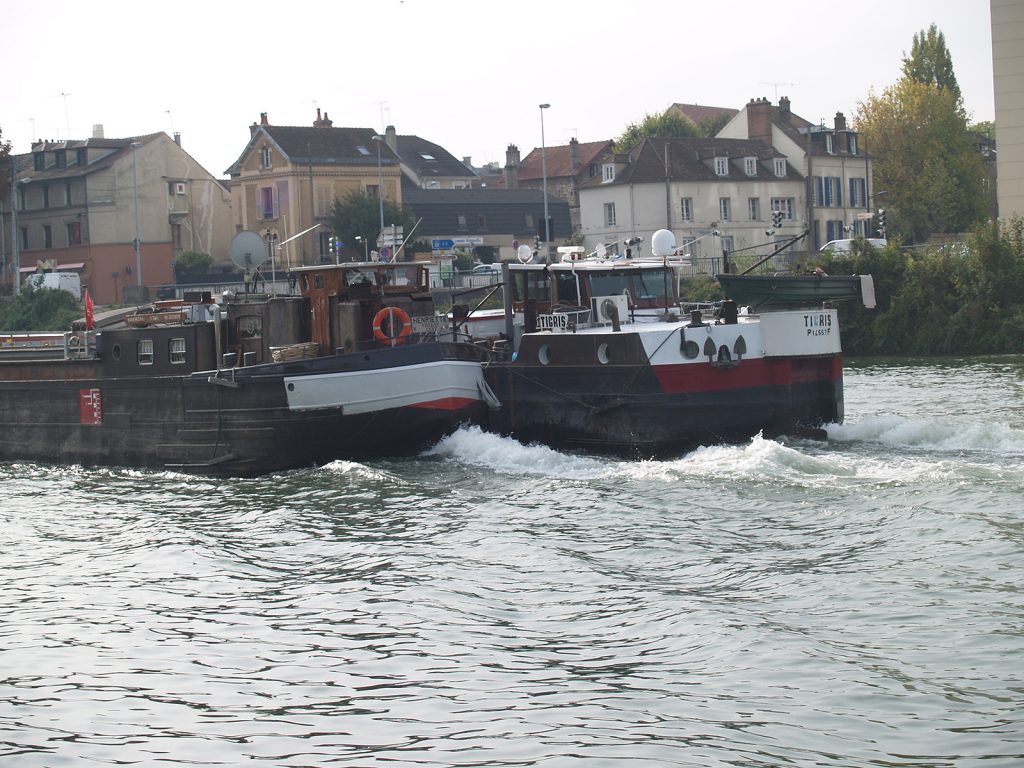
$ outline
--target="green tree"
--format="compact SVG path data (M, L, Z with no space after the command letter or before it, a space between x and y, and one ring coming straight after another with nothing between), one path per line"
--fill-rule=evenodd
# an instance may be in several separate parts
M670 109L660 114L654 115L648 114L638 123L631 123L615 141L615 152L626 152L644 139L655 137L659 138L698 137L702 135L701 130L694 122L684 115L676 111Z
M712 138L730 121L732 117L729 113L723 112L716 116L710 116L701 121L698 127L701 136Z
M981 158L969 139L966 117L958 96L950 89L904 77L880 96L872 95L860 105L853 125L862 133L873 160L874 188L887 194L877 202L887 210L887 233L914 242L923 242L934 232L967 232L986 215Z
M83 311L78 301L67 291L48 288L36 288L29 282L24 285L19 295L0 301L0 330L9 331L61 331L69 329L73 321L83 316Z
M213 265L213 257L206 253L191 251L185 251L175 259L174 267L177 277L181 278L186 276L203 274L209 272Z
M359 192L352 191L342 200L335 200L331 215L331 228L343 245L358 253L358 258L362 260L364 248L356 237L367 238L371 251L381 231L380 224L380 210L378 198ZM393 224L404 228L405 237L409 237L413 232L415 221L411 215L393 201L385 200L383 206L385 227L389 228Z
M941 89L950 91L955 97L956 103L961 104L961 94L954 71L951 56L946 46L944 35L933 22L928 30L919 32L914 38L910 54L904 55L902 71L905 78L924 84L936 86Z

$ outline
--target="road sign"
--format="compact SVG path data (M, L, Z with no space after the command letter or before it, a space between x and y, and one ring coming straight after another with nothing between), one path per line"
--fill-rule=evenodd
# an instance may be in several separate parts
M450 239L434 239L431 241L432 249L437 250L447 250L453 248L454 244L454 241Z
M866 220L868 221L872 219L874 214L869 212L867 213L857 213L857 219L862 221Z
M452 239L453 245L470 246L480 245L483 244L483 237L457 237Z

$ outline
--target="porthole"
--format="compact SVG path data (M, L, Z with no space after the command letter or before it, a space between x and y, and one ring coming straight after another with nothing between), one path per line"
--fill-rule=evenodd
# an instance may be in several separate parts
M600 363L604 365L608 364L610 359L609 354L609 345L606 343L601 343L597 349L597 358Z
M541 346L538 354L538 358L539 362L543 365L547 365L550 363L551 357L549 345L545 344Z
M294 383L290 382L287 385L287 388L290 393L291 392L295 390L295 386Z
M682 346L682 354L689 359L694 359L700 354L700 347L694 340L687 340Z
M115 361L119 361L121 357L121 348L120 344L115 343L112 347L111 352L112 357Z

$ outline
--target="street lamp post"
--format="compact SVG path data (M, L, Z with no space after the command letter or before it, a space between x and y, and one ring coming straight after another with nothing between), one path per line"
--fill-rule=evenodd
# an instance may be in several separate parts
M134 219L135 235L134 242L135 260L136 280L137 286L140 290L138 300L141 301L142 276L141 261L141 249L139 215L138 188L137 181L137 164L136 160L137 150L141 145L141 142L134 141L130 144L132 152L133 186L134 208Z
M544 111L551 106L547 102L539 105L540 110L542 141L542 186L543 202L545 253L545 261L549 264L551 260L550 241L550 226L547 190L546 153L544 131Z
M17 179L17 173L14 156L12 154L11 159L11 198L12 220L12 231L11 236L12 244L13 274L12 278L14 295L20 295L20 233L17 222L18 202L17 193L20 183Z
M379 203L380 231L382 235L384 231L383 185L381 150L381 144L385 138L379 135L375 135L371 138L377 143L378 165L378 197Z
M362 241L364 244L364 261L369 262L368 253L368 241L366 237L360 236L355 236L355 241Z

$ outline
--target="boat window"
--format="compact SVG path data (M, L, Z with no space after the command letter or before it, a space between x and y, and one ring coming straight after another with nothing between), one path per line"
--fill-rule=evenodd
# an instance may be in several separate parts
M586 298L581 292L577 275L570 272L559 272L556 276L556 295L558 301L575 304L581 304Z
M244 339L262 338L262 318L257 315L251 315L249 316L241 316L236 319L236 328L239 338Z
M186 340L182 337L176 337L169 340L169 360L171 364L184 364L186 361Z
M591 276L591 287L593 296L607 296L617 294L621 294L629 287L629 279L627 275L615 272L608 272L604 273L596 273Z
M551 302L551 283L549 275L543 272L532 271L527 273L519 272L513 274L513 293L515 301L535 300L542 302Z
M137 357L139 366L153 365L154 361L153 342L151 339L142 339L137 342Z
M667 291L671 290L673 277L664 270L649 270L638 274L633 277L631 288L632 296L637 303L647 300L664 301Z

